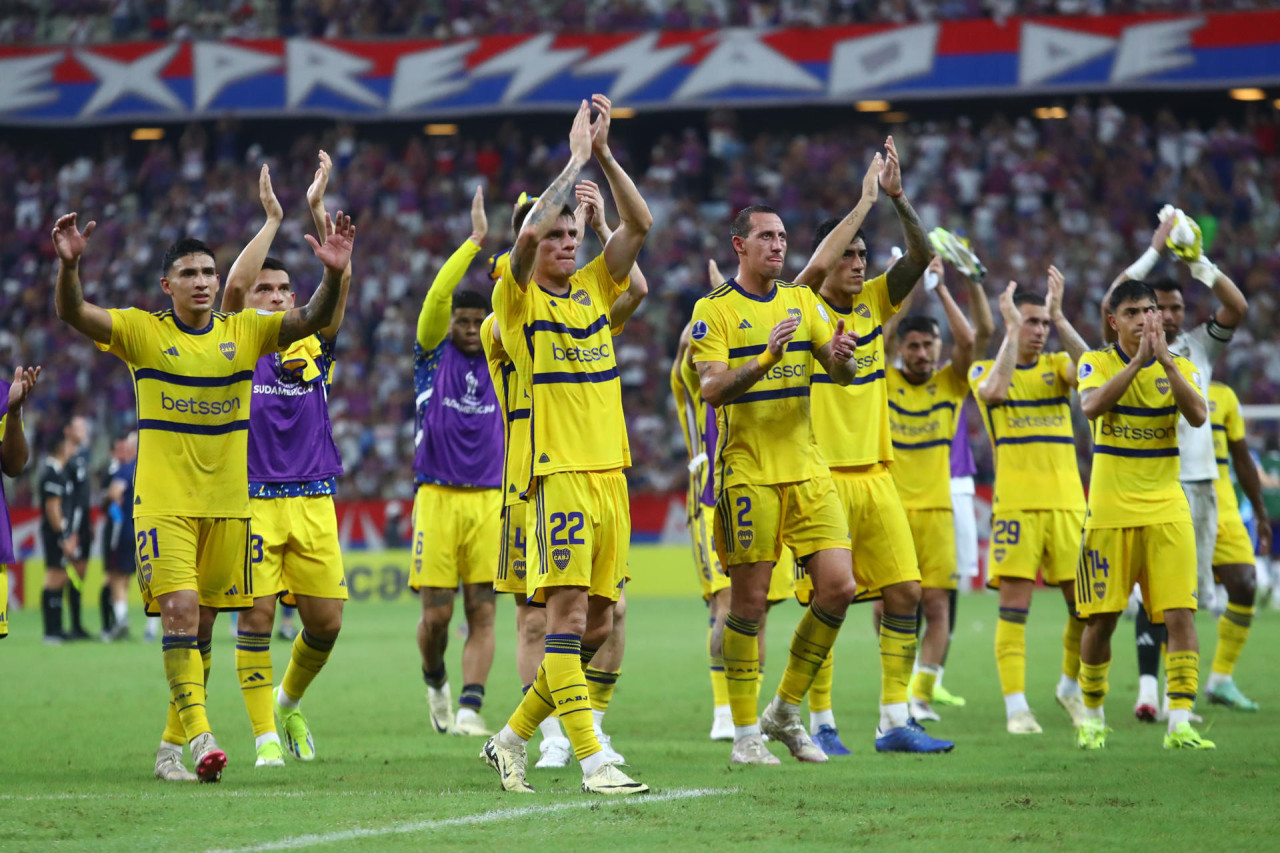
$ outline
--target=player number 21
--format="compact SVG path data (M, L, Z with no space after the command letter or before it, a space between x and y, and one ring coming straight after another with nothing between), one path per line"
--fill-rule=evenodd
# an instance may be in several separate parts
M584 515L580 512L560 513L551 513L550 519L551 529L551 545L585 544L585 540L580 535L585 523Z
M138 552L139 560L142 564L160 556L158 548L157 530L153 528L149 530L139 531L136 535L138 546ZM151 554L147 554L147 543L148 537L150 540Z

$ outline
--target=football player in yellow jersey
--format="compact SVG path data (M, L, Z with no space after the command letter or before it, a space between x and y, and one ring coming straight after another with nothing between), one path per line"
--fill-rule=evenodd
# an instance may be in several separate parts
M883 323L896 313L929 264L933 252L918 217L904 193L897 150L891 136L887 139L883 158L878 154L864 177L861 200L841 221L830 220L818 228L818 246L797 280L816 290L828 323L846 321L857 339L857 377L849 387L841 388L815 367L811 378L814 434L822 456L830 466L852 548L853 571L858 585L857 601L882 600L883 614L878 627L881 671L880 712L876 740L877 751L936 752L952 750L953 743L929 737L909 716L908 684L917 646L917 612L921 596L920 577L910 527L888 466L894 458L890 431ZM866 282L867 247L859 226L881 188L889 197L902 224L907 252L887 273ZM848 415L853 411L865 413L856 419Z
M738 274L695 304L690 345L703 399L717 410L715 546L732 582L722 649L735 732L731 763L778 764L763 744L762 733L783 742L799 761L826 762L827 755L813 743L799 718L798 708L830 651L855 592L847 528L831 476L814 440L809 408L809 377L815 357L839 385L855 380L854 339L839 320L833 332L823 307L807 286L779 281L787 248L786 232L776 211L763 205L740 210L729 229L739 262ZM812 600L796 630L778 693L764 713L757 718L759 682L758 626L766 610L773 569L784 545L789 546L813 582Z
M16 367L12 383L0 381L0 394L6 407L0 419L0 468L6 476L13 478L21 474L29 460L29 449L22 420L22 406L29 397L42 369ZM7 565L16 560L9 511L2 484L0 484L0 639L6 638L9 632L7 615L8 597Z
M1094 458L1076 586L1078 612L1089 620L1082 638L1079 682L1084 695L1085 715L1077 730L1077 743L1082 749L1102 749L1108 732L1103 711L1111 653L1110 638L1135 582L1142 588L1144 604L1152 621L1168 626L1168 648L1165 659L1170 705L1165 748L1214 748L1193 729L1189 718L1198 687L1198 643L1194 620L1197 605L1195 537L1188 502L1179 484L1178 415L1195 428L1206 422L1209 413L1196 368L1189 360L1169 353L1152 288L1142 282L1125 281L1111 291L1108 322L1117 333L1117 344L1082 355L1078 370L1082 412L1093 422Z
M584 651L597 650L611 632L614 607L626 578L630 531L629 502L623 470L631 463L609 315L614 304L628 288L630 273L653 219L635 185L608 149L611 103L602 95L593 95L591 105L583 100L569 135L570 162L530 209L494 288L493 301L501 343L530 386L531 478L526 516L529 598L547 607L547 634L544 658L536 680L504 728L486 742L483 754L508 791L533 792L525 780L525 745L541 721L554 712L559 714L583 771L583 791L606 794L630 794L649 790L609 762L595 733L583 661ZM611 187L621 222L598 257L580 269L576 260L579 237L569 200L575 196L575 181L593 154Z
M1218 504L1218 526L1212 564L1216 580L1226 588L1228 597L1225 611L1218 619L1218 642L1205 692L1211 702L1242 711L1258 711L1258 703L1244 696L1233 680L1234 667L1248 638L1255 610L1257 573L1253 544L1242 519L1235 490L1230 477L1230 466L1234 465L1241 488L1253 507L1257 524L1259 553L1270 554L1271 528L1263 498L1258 470L1249 451L1237 396L1229 386L1215 381L1210 386L1209 405L1218 475L1215 485Z
M992 443L996 469L988 584L999 589L999 613L994 648L1006 709L1006 729L1012 734L1034 734L1042 731L1025 697L1026 624L1037 574L1049 585L1059 585L1067 605L1062 672L1055 695L1077 725L1084 712L1078 684L1080 636L1085 624L1076 614L1074 582L1085 503L1076 456L1069 395L1076 382L1075 364L1088 347L1062 312L1063 278L1055 267L1050 267L1047 297L1016 292L1012 281L998 299L1007 330L995 360L974 363L969 378ZM1056 329L1066 352L1043 353L1051 329Z
M974 357L975 332L944 284L939 279L933 288L943 305L953 342L952 359L940 367L942 340L937 320L917 313L895 323L896 348L902 367L887 366L889 420L895 456L891 471L909 521L921 574L922 612L927 624L921 639L917 673L911 684L910 714L919 721L940 719L932 708L933 686L946 655L950 631L951 597L959 584L950 486L951 448L964 400L969 396L968 371ZM934 257L925 275L941 276L942 258ZM983 296L975 312L989 311Z
M174 244L163 256L161 286L174 307L153 314L136 309L108 310L84 301L77 266L96 223L91 221L81 233L75 212L58 219L51 236L60 263L54 304L61 319L131 366L138 400L139 452L134 506L139 580L147 610L162 617L164 665L171 696L170 712L154 769L158 779L192 780L181 759L182 741L189 742L200 781L217 782L228 759L213 737L205 708L205 687L213 624L218 609L239 610L252 607L253 593L249 566L250 512L247 473L247 429L254 367L260 357L320 331L332 322L339 300L342 276L351 256L356 231L349 218L338 212L333 235L322 244L305 235L326 272L307 305L284 312L243 312L227 315L212 310L220 283L211 249L190 237Z

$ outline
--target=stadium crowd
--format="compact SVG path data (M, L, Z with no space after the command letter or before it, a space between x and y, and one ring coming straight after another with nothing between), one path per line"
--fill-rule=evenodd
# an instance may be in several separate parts
M287 218L273 250L293 271L304 299L320 273L301 234L311 226L303 196L320 146L334 153L336 171L329 193L330 208L350 212L360 224L362 246L339 350L331 407L335 435L349 473L341 489L346 497L412 497L413 433L412 345L420 302L436 270L469 232L468 203L477 183L485 184L493 226L482 259L505 248L509 240L506 211L521 191L543 188L565 160L564 141L525 133L513 123L495 125L487 136L417 136L397 145L363 138L351 124L293 136L289 149L265 151L246 126L228 121L193 125L159 143L130 143L125 130L100 132L100 152L64 163L47 151L0 143L0 348L5 364L44 364L43 386L27 408L28 428L38 452L50 448L71 412L90 416L99 452L135 418L131 377L119 360L99 357L53 315L52 285L57 265L47 235L57 212L76 209L99 224L81 271L87 298L104 306L167 305L156 279L164 246L187 234L215 245L222 275L262 222L256 177L260 162L268 162ZM1147 120L1104 99L1075 103L1064 121L996 116L977 124L965 119L892 126L922 222L966 232L990 270L987 293L1011 278L1042 291L1046 266L1053 262L1067 275L1067 310L1091 341L1097 341L1096 307L1108 284L1147 245L1158 206L1171 200L1200 218L1209 255L1250 297L1250 316L1217 371L1248 404L1280 401L1280 320L1272 283L1280 274L1280 130L1275 112L1260 111L1241 122L1182 123L1166 112ZM636 177L656 220L641 259L652 293L621 339L618 353L633 451L632 490L680 489L684 451L670 406L667 372L675 339L706 286L706 259L733 270L726 229L733 210L764 199L777 206L790 230L789 272L804 266L816 224L857 201L862 174L887 130L878 120L847 122L824 132L798 135L722 110L700 125L616 134L615 151ZM901 231L892 212L875 212L867 226L872 268L883 268ZM1189 319L1207 315L1209 293L1191 283ZM477 260L463 285L488 291L487 265ZM31 473L10 492L12 505L31 505ZM975 439L980 464L990 476L989 443Z
M1122 14L1148 12L1257 9L1267 7L1265 0L1029 0L711 0L527 0L518 4L493 0L344 0L79 0L5 0L0 3L0 44L99 43L107 41L311 36L332 38L412 36L446 39L492 34L546 32L620 32L659 28L673 30L727 27L822 26L862 23L898 23L990 17L998 20L1017 14L1026 16Z

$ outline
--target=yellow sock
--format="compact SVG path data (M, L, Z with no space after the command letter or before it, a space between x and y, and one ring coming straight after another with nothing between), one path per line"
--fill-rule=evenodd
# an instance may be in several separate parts
M1025 692L1026 645L1025 637L1027 610L1001 607L995 633L995 654L1003 696Z
M783 674L778 690L778 696L792 705L798 705L809 691L819 670L831 651L843 620L825 612L815 604L810 604L803 614L793 634L787 666Z
M1081 639L1087 620L1081 619L1073 614L1068 614L1063 634L1063 656L1062 671L1067 677L1078 681L1081 663L1080 656Z
M708 655L710 663L710 676L713 694L713 705L718 708L729 704L729 697L727 684L725 676L724 655L718 656L713 655L710 650L711 646L712 629L708 628Z
M880 705L905 704L908 700L908 684L918 645L917 632L918 623L916 614L900 615L885 612L880 620L879 643L882 680Z
M737 617L731 613L727 619L724 633L723 648L724 671L729 702L735 726L745 726L756 725L758 721L759 669L759 652L757 638L759 623Z
M911 697L922 702L929 703L933 701L933 695L938 675L936 667L922 665L918 669L911 683L910 690Z
M1228 603L1226 610L1218 620L1218 641L1211 668L1211 672L1223 675L1232 675L1237 661L1249 636L1252 621L1255 611L1254 607Z
M1082 662L1078 671L1078 682L1082 690L1085 707L1096 709L1102 707L1109 688L1108 675L1110 660L1100 664L1094 665Z
M829 652L820 667L814 679L808 695L810 713L830 711L832 707L833 662L834 652Z
M574 634L547 634L543 665L552 700L558 717L579 761L599 752L601 748L595 734L587 684L581 662L581 637Z
M331 654L335 641L320 639L308 633L304 628L296 637L293 643L290 662L283 677L281 687L283 692L291 699L296 702L301 700L310 684L324 666Z
M198 641L197 646L201 659L203 674L203 681L207 692L212 659L212 640L201 642Z
M1166 652L1164 659L1167 683L1167 692L1170 710L1190 710L1197 695L1199 683L1198 678L1199 652L1188 651L1186 652Z
M270 649L270 634L261 634L239 631L237 637L235 658L239 683L254 735L256 737L275 731L272 703L273 676Z
M162 639L162 651L166 676L169 684L172 700L180 720L184 737L189 741L199 735L210 731L205 702L205 687L201 672L201 659L195 638L188 636L167 636Z
M187 739L175 705L171 700L168 705L165 727L162 736L162 741L180 746L186 743Z
M620 671L605 671L590 667L584 669L591 709L602 713L606 712L609 706Z
M534 682L525 688L524 698L507 722L514 732L526 741L530 739L541 723L554 713L555 708L551 700L551 694L544 663L540 665Z

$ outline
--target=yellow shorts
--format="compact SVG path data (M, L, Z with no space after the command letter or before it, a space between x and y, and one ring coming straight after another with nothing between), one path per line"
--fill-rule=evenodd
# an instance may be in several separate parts
M835 469L833 476L852 543L853 571L858 589L854 602L881 599L883 589L894 584L922 580L909 521L891 474L882 463L858 469Z
M952 509L907 509L906 512L919 565L922 587L927 588L953 590L958 588L958 572L956 558L956 541Z
M1253 544L1238 511L1225 510L1220 506L1218 516L1218 524L1212 563L1214 567L1233 565L1241 565L1252 566L1256 565Z
M1054 586L1074 581L1080 552L1084 512L1069 510L1012 510L993 515L989 555L988 586L997 590L999 577L1019 578L1034 581L1039 571L1045 584Z
M138 581L147 615L161 615L154 599L171 592L193 590L198 592L200 605L221 610L240 610L252 607L254 592L250 555L251 521L244 518L211 518L149 516L135 519L135 552Z
M296 595L343 600L348 598L334 505L332 495L303 497L257 498L251 500L252 526L250 545L254 595L258 597L280 595L285 604L296 605Z
M802 559L822 550L849 547L849 538L834 485L830 478L816 478L808 482L761 485L747 484L724 487L715 510L715 548L725 568L741 564L779 561L785 545Z
M1162 623L1164 611L1170 609L1197 609L1197 571L1194 528L1189 520L1126 528L1098 528L1085 530L1079 558L1075 587L1078 614L1083 618L1095 613L1116 613L1124 610L1135 582L1140 586L1145 607L1152 622Z
M414 534L409 586L416 590L426 587L456 589L459 584L492 584L496 573L500 544L502 494L500 489L463 488L422 483L418 488L414 505Z
M539 477L529 493L526 515L526 529L534 532L527 545L528 564L531 569L527 581L528 599L533 604L545 604L545 588L561 586L586 587L589 594L617 600L627 577L631 526L627 485L623 473L615 472L568 472Z
M708 600L719 591L729 588L730 582L714 546L713 524L714 508L705 507L698 503L688 519L688 523L694 563L697 570L703 599Z
M526 569L525 503L512 504L502 508L501 534L499 542L500 550L493 584L495 592L515 594L523 597L527 594Z

